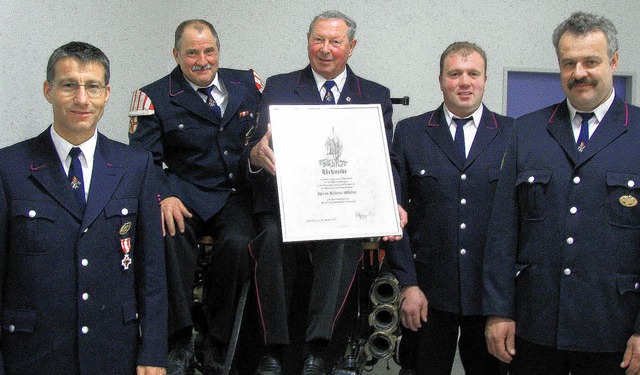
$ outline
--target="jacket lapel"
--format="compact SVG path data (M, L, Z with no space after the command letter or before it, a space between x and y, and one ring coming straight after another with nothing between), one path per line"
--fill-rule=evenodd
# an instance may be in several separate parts
M498 134L498 125L497 120L492 112L488 110L486 106L483 105L483 114L475 136L465 163L465 165L470 165L486 148Z
M307 67L301 71L298 77L294 91L298 95L302 98L302 101L306 104L322 104L322 100L317 89L317 86L311 70L311 66L307 64Z
M239 109L242 100L245 96L245 86L237 81L231 81L226 78L229 78L225 75L223 70L219 69L218 72L219 80L223 82L228 94L228 99L222 121L222 126L225 126Z
M94 162L90 188L81 229L88 227L97 217L103 210L113 194L124 174L125 170L120 164L120 159L112 152L110 140L98 133L98 140L94 157Z
M219 121L214 117L212 109L208 106L189 84L178 66L174 69L169 77L169 89L171 100L178 105L183 107L206 120L219 125Z
M34 156L30 163L30 171L32 178L38 182L47 192L57 202L79 220L82 218L81 208L75 198L61 163L50 136L50 127L47 130L39 135L37 139L37 146L33 151Z
M574 137L566 100L558 104L557 104L550 117L547 124L547 129L551 136L553 137L563 150L566 155L571 159L573 164L577 164L579 154L576 147L576 142Z
M627 104L620 99L616 97L614 101L595 131L590 138L582 153L579 153L578 165L584 163L608 145L627 131L628 113L628 109Z
M347 75L345 84L339 98L338 104L360 104L362 100L362 91L359 78L355 75L349 66L347 66Z
M459 161L453 139L449 130L449 127L445 120L443 105L442 105L432 113L426 125L425 130L427 133L433 140L436 144L451 161L454 164L462 171L464 165Z

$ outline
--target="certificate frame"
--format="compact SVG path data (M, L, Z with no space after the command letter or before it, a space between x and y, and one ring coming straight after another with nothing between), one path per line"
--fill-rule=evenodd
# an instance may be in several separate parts
M380 104L361 105L273 105L269 107L273 147L276 163L276 174L283 241L290 242L358 238L368 238L402 234L383 116Z

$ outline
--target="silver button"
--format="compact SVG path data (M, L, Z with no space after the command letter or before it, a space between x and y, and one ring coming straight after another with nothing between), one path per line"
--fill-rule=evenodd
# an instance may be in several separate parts
M627 184L629 188L633 188L635 186L635 182L633 180L629 180Z
M8 330L9 328L9 332L14 332L15 330L15 326L13 325L9 325Z
M573 179L573 183L575 184L579 184L581 180L580 177L576 176Z
M571 270L568 268L567 268L563 270L564 275L569 276L571 274Z
M462 174L461 176L461 180L466 180L467 179L467 175L466 174Z
M227 156L229 152L227 151L229 150L224 150L223 154L226 156L226 154Z
M463 205L465 205L467 203L466 199L462 198L464 199L461 199L460 203Z
M185 124L179 124L178 127L178 129L183 130L185 126L183 125Z
M640 289L640 283L636 282L634 285L634 289Z
M232 193L233 192L236 192L238 190L235 188L231 188Z
M34 210L30 210L28 213L29 217L32 218L36 216L36 211Z
M219 131L222 132L224 129L224 127L220 127Z
M460 229L466 229L466 225L467 224L464 223L460 224Z
M535 182L535 178L534 176L530 176L527 181L529 182L527 183L531 183Z
M88 264L88 260L86 259L82 259L81 263L83 266L87 266Z
M87 233L89 229L88 227L84 229L83 232L83 233Z
M420 175L424 175L425 174L425 170L423 169L424 170L420 170Z
M414 259L417 259L417 254L414 253L413 256Z
M572 215L573 214L577 213L577 208L575 207L571 207L569 211Z
M521 271L518 270L516 273L516 277L518 277L520 275Z
M252 113L251 112L249 116L251 117L249 118L254 118L254 114Z
M574 239L572 237L568 237L566 240L566 243L570 245L574 243Z
M127 208L122 208L121 213L123 215L128 215L129 212Z
M461 249L460 252L461 255L465 255L466 253L466 249Z
M83 326L81 329L82 333L84 334L88 333L89 329L87 326Z
M89 297L88 293L83 293L82 295L82 299L86 301L86 299L87 301Z
M234 175L233 173L229 173L229 178L232 179L233 179Z

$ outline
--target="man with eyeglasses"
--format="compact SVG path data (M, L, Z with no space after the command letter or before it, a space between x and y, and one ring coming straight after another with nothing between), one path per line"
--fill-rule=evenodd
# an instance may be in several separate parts
M151 155L110 140L96 130L110 95L108 58L97 47L81 42L71 42L55 50L49 59L43 92L53 111L53 125L38 136L0 150L0 286L3 329L0 344L0 372L4 374L73 374L78 373L165 374L167 331L166 274L157 193L157 183Z
M261 84L254 72L219 68L220 41L214 28L208 21L195 19L182 22L176 29L173 55L178 66L168 75L134 93L131 105L129 138L131 144L152 152L161 184L161 205L165 235L170 311L170 333L169 374L181 374L191 371L193 355L191 304L197 258L197 238L208 234L214 238L212 261L206 272L211 283L208 288L208 341L204 357L204 373L210 374L218 373L224 360L234 318L240 288L250 274L248 258L248 243L254 236L249 190L244 173L238 161L243 149L246 134L253 128L261 93Z

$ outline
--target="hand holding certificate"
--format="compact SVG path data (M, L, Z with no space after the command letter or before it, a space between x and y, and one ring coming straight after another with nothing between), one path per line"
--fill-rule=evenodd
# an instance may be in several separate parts
M379 104L371 105L307 106L270 105L270 113L273 147L277 164L277 179L282 229L284 242L349 238L364 238L402 234L381 108Z

